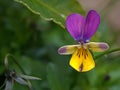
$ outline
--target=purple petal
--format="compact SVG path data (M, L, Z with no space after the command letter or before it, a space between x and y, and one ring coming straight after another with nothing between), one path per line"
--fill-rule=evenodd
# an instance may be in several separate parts
M102 43L98 46L102 49L105 50L109 49L109 45L106 43Z
M66 20L66 27L68 31L71 35L76 41L79 41L82 35L82 33L84 22L85 20L83 16L79 14L74 13L70 15L69 15Z
M95 33L98 28L98 27L100 23L100 18L99 14L95 11L94 10L90 10L87 15L85 23L84 32L84 36L83 34L84 41L86 41L90 39Z

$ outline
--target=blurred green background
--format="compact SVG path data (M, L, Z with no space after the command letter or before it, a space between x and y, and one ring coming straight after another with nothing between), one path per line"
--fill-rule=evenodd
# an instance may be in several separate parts
M47 21L43 20L40 16L34 14L30 11L24 6L11 0L0 0L0 86L2 85L5 79L5 75L4 77L5 72L4 61L5 56L9 53L13 55L23 68L27 74L28 75L37 76L35 77L39 77L43 80L37 81L31 81L33 86L36 90L120 90L120 52L115 52L108 54L106 54L99 58L95 59L96 65L96 67L92 70L88 72L84 73L80 73L71 68L68 63L71 56L61 56L57 53L57 49L62 46L65 45L74 44L76 43L73 39L69 34L66 29L64 29L58 25L51 21ZM110 46L110 50L114 49L115 48L119 48L119 35L120 33L118 28L116 32L115 30L114 32L115 28L110 28L106 21L105 20L104 14L100 10L101 20L101 24L97 32L91 41L107 42ZM23 86L19 84L15 83L13 90L27 90L26 86ZM10 66L14 68L17 72L21 72L20 71L17 67L14 62L10 61ZM93 53L95 57L102 53Z

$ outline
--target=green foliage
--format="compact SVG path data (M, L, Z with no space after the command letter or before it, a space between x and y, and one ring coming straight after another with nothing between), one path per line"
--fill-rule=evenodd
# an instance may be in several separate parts
M82 13L83 15L84 11L83 12L82 8L78 3L76 0L63 0L65 1L59 0L51 0L53 1L47 0L15 0L15 1L23 4L24 5L30 10L34 13L38 15L42 15L40 16L46 20L51 20L56 23L63 27L64 29L65 27L65 20L68 15L73 12Z
M110 50L104 53L94 53L96 65L96 67L92 70L88 72L84 73L80 73L74 70L69 66L69 62L70 56L62 56L58 55L57 50L60 46L70 44L74 44L75 42L72 38L67 31L62 28L65 24L65 18L60 15L63 14L65 15L65 17L70 13L75 12L83 14L85 13L75 0L55 0L15 0L18 2L22 3L28 7L31 11L40 15L41 15L41 17L32 13L23 6L21 4L14 2L10 0L0 0L0 86L2 85L5 79L5 68L3 62L5 56L9 53L13 55L24 70L27 74L41 78L43 80L37 81L31 81L33 86L36 90L119 90L120 86L120 65L119 67L120 61L119 52L115 52L113 51L118 51L118 49L113 49L111 48L116 48L120 46L113 42L116 40L117 34L107 28L107 24L101 20L101 25L98 31L94 37L93 36L92 41L103 41L108 42L111 46ZM25 90L29 89L26 86L22 86L16 83L15 84L13 90ZM11 60L10 61L10 67L15 69L17 72L21 72L16 64ZM47 22L44 18L50 19L51 17L55 23L51 21ZM57 14L54 10L58 12L59 14ZM44 6L40 6L44 4ZM58 26L61 25L62 27Z
M48 63L47 72L47 76L49 84L51 88L51 90L69 90L69 88L70 82L66 81L69 80L70 81L67 76L66 74L65 76L65 73L59 69L58 68L58 67L51 63L49 65Z

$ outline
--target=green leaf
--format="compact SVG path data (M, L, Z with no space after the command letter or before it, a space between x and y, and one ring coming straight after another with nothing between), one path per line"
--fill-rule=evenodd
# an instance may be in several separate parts
M79 3L75 0L63 0L65 1L59 0L51 0L53 1L49 0L15 0L15 1L24 5L31 11L35 14L39 15L44 19L49 21L51 20L59 25L64 28L65 28L65 22L66 18L69 14L75 12L73 13L77 12L76 13L84 14L84 12L82 8Z

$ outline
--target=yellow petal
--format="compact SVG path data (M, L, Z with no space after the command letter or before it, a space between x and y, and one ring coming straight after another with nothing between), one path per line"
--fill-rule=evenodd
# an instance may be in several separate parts
M107 43L101 42L88 42L90 43L86 43L86 46L91 50L97 52L101 52L105 51L109 49L109 45Z
M70 66L71 66L76 70L80 72L85 72L90 70L94 68L95 66L95 64L92 56L89 50L82 47L79 49L78 49L74 52L70 61Z
M81 47L81 45L79 44L77 45L69 45L63 46L58 49L58 53L62 55L67 55L71 54L77 49Z

